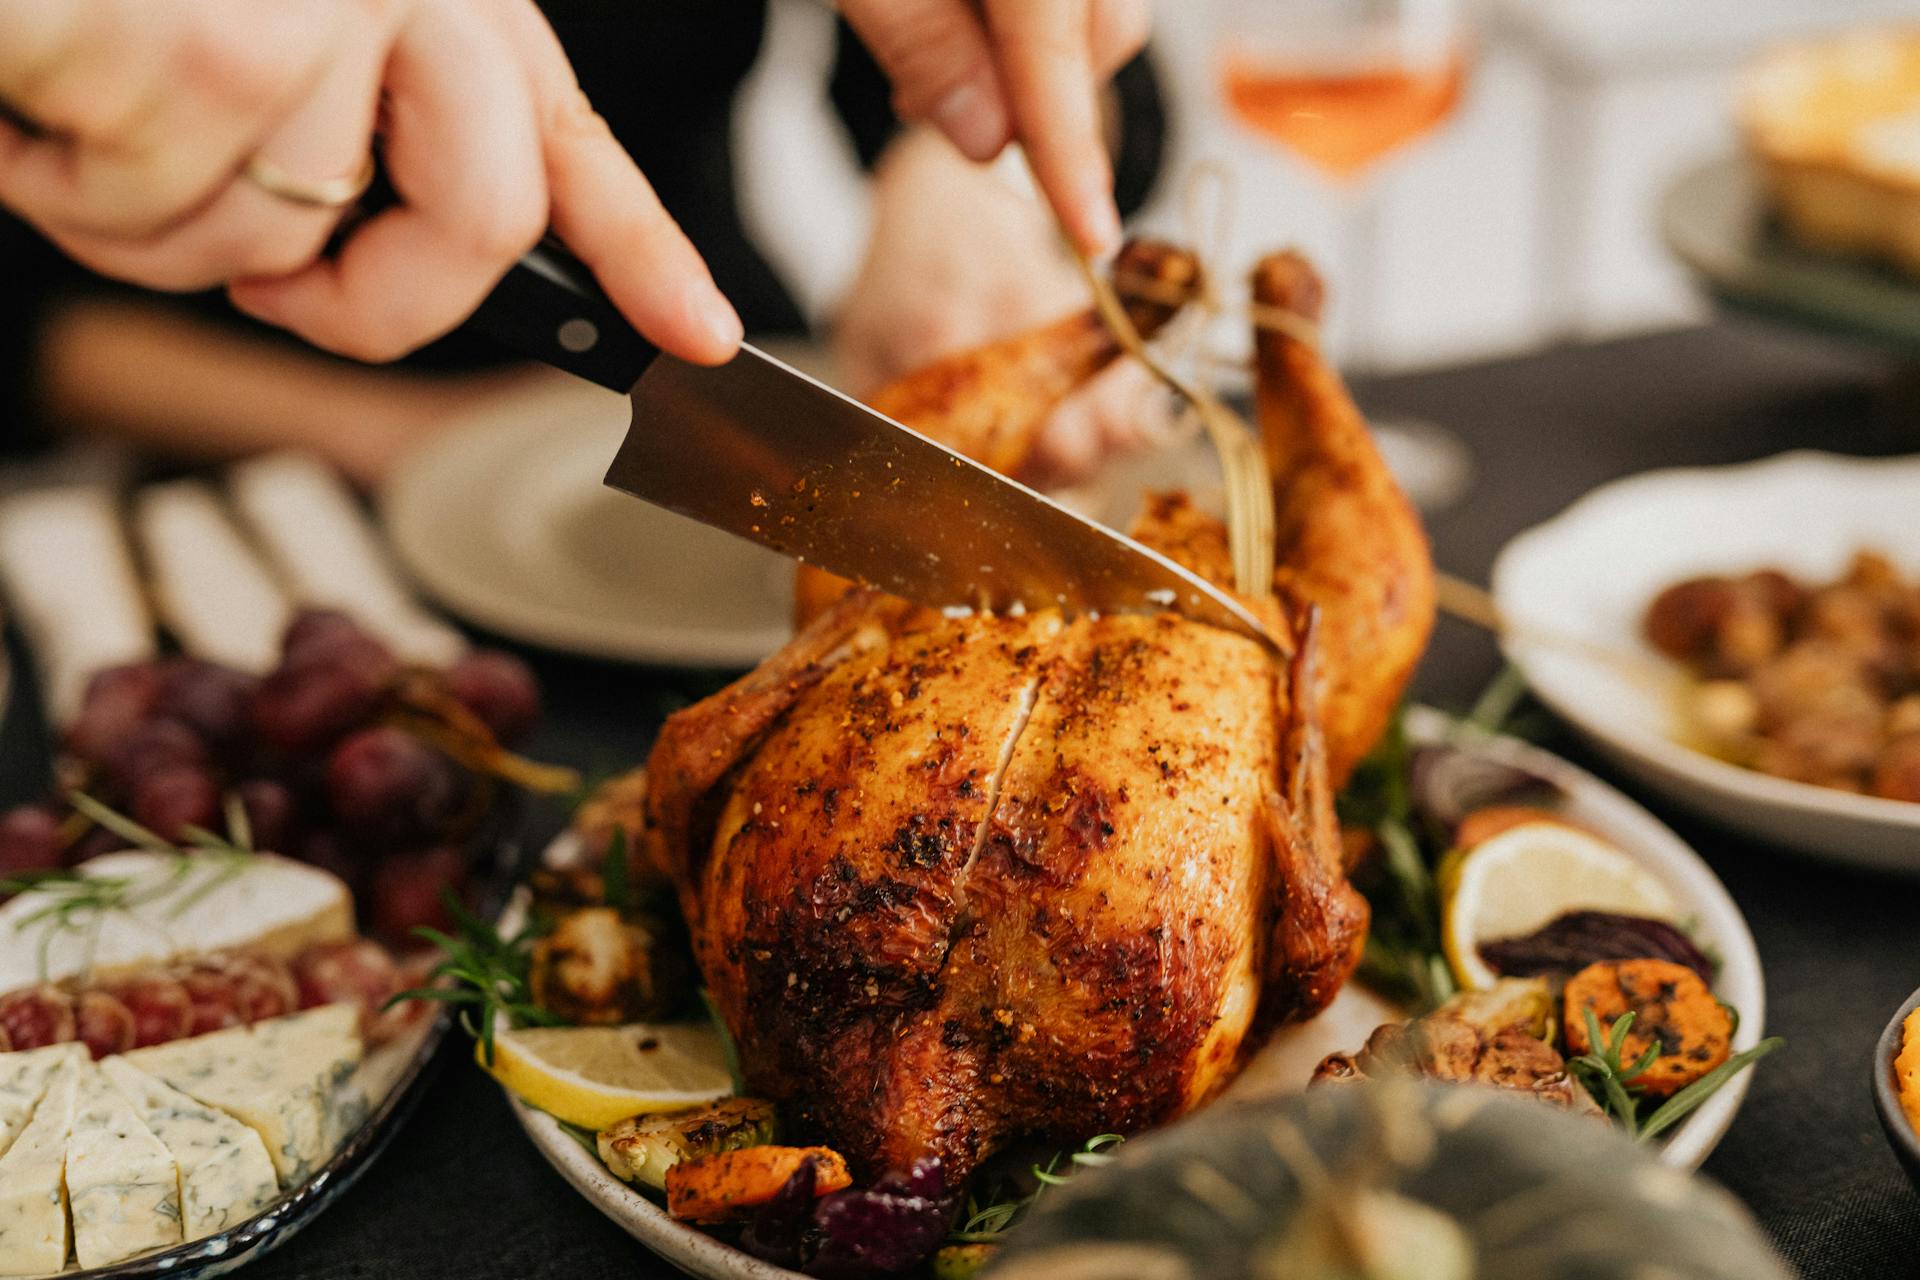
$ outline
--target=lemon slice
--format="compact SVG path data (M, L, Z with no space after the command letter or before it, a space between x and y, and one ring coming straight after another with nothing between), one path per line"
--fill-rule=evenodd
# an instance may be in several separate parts
M494 1061L489 1067L478 1044L475 1055L495 1079L527 1103L569 1123L597 1131L640 1113L684 1110L733 1093L723 1041L709 1024L661 1025L631 1024L618 1027L503 1028L496 1031Z
M1675 903L1667 887L1615 847L1589 833L1558 823L1541 821L1515 827L1443 860L1437 876L1441 897L1443 951L1456 978L1467 989L1485 989L1500 978L1478 955L1482 941L1531 933L1567 911L1594 910L1672 920Z

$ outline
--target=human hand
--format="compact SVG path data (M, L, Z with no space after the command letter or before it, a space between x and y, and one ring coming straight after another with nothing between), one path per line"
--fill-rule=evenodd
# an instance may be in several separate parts
M638 328L664 350L709 364L732 356L741 325L693 248L581 92L558 42L531 0L152 0L5 0L0 18L0 200L93 270L150 287L188 291L224 284L237 307L336 352L369 360L390 360L450 330L468 316L516 258L551 225ZM385 168L400 203L353 226L331 256L322 256L341 224L342 201L302 202L268 191L262 171L317 188L350 184L374 148L377 123Z
M1145 42L1149 21L1148 0L840 0L839 8L894 83L894 108L903 119L931 124L976 162L991 159L1010 141L1022 142L1043 192L1082 251L1094 256L1117 246L1121 231L1112 193L1112 171L1100 133L1099 89Z
M1045 209L982 166L971 163L930 132L904 134L883 156L874 176L872 229L864 261L833 326L834 353L846 386L863 395L935 358L1033 327L1091 305L1086 284L1063 250ZM1046 424L1026 478L1065 482L1081 478L1110 450L1139 447L1170 427L1166 399L1144 367L1126 359L1113 365L1059 407Z

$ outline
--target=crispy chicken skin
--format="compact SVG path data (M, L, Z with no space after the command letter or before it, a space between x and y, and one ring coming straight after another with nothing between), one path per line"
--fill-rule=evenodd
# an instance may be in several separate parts
M1032 452L1044 422L1062 400L1122 355L1122 350L1096 312L1090 308L1027 332L941 358L869 395L866 403L884 414L996 470L1018 477ZM1170 321L1179 309L1167 300L1196 296L1202 284L1195 257L1157 240L1133 240L1116 256L1112 274L1131 321L1143 336L1152 336ZM812 566L800 566L795 582L795 624L801 628L852 586L846 580Z
M1345 878L1332 803L1326 700L1340 692L1392 706L1403 670L1345 671L1354 651L1331 646L1366 631L1343 613L1377 598L1342 582L1343 572L1427 573L1421 542L1412 564L1384 564L1372 539L1352 549L1318 536L1299 545L1354 566L1314 565L1290 602L1260 601L1284 652L1173 615L1065 619L1058 615L946 617L861 591L840 597L754 674L670 719L649 764L647 853L677 883L701 970L737 1043L750 1090L785 1101L865 1176L938 1154L953 1184L1014 1137L1135 1130L1178 1115L1221 1089L1268 1030L1324 1008L1358 962L1368 910ZM1225 532L1179 497L1153 501L1136 534L1210 576L1226 578ZM1279 484L1284 514L1298 489L1338 498L1346 491L1316 475L1327 464L1355 471L1366 435L1348 414L1311 413L1303 430L1361 431L1337 448L1306 449ZM1034 403L997 382L956 384L1016 412ZM1056 361L1088 372L1079 329L1064 327ZM1043 344L1010 368L1017 383L1047 361Z

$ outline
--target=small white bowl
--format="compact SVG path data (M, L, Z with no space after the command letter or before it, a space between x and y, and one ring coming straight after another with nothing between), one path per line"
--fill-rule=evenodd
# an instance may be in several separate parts
M1666 661L1640 637L1644 609L1662 588L1682 578L1775 566L1813 580L1837 577L1857 549L1885 552L1909 574L1920 569L1920 458L1855 459L1804 450L1742 465L1655 471L1602 485L1554 518L1513 538L1496 559L1491 586L1501 609L1521 633L1503 642L1508 658L1522 669L1536 694L1627 773L1684 807L1764 841L1875 869L1920 874L1920 804L1857 795L1765 775L1718 760L1675 740L1672 691L1568 646L1526 636L1529 626L1638 659L1650 669Z

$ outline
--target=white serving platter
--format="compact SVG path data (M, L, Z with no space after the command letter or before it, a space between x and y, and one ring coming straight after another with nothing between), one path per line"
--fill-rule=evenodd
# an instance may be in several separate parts
M1563 808L1569 817L1605 835L1639 861L1667 886L1704 948L1722 959L1715 990L1741 1012L1734 1051L1751 1047L1763 1036L1766 992L1758 953L1744 918L1717 877L1688 845L1645 809L1595 776L1544 750L1508 737L1479 740L1476 748L1557 783L1567 796ZM797 1273L765 1263L696 1228L670 1218L660 1203L611 1175L598 1158L554 1118L507 1095L518 1120L541 1154L582 1195L655 1254L701 1280L804 1280ZM1260 1052L1225 1095L1231 1099L1304 1091L1315 1065L1330 1052L1356 1049L1376 1026L1401 1014L1360 985L1351 982L1330 1007L1311 1022L1285 1030ZM1747 1091L1749 1073L1741 1073L1675 1128L1660 1154L1670 1166L1691 1169L1703 1162L1731 1125ZM1418 707L1409 713L1408 730L1414 742L1439 741L1452 723L1438 712ZM547 851L550 862L565 862L578 854L577 841L565 834Z

